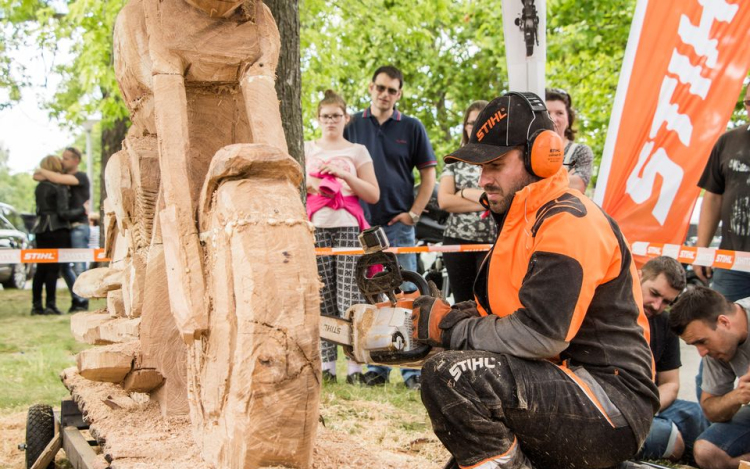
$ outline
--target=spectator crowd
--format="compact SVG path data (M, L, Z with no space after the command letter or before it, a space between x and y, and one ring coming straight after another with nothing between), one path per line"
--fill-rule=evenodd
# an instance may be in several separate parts
M421 392L436 433L455 458L454 467L501 468L544 467L538 439L540 410L522 402L532 393L592 422L590 440L609 445L618 459L683 461L703 468L736 469L741 461L750 461L750 273L695 267L705 286L687 286L684 267L672 258L657 257L636 269L617 226L584 195L592 177L594 155L590 147L576 141L576 115L571 94L558 88L547 89L544 99L528 93L510 93L494 100L467 103L457 150L448 157L437 184L437 159L423 124L397 108L405 87L403 72L392 65L376 69L368 86L370 106L350 115L344 97L328 89L316 109L320 138L305 142L307 213L315 229L315 247L358 248L358 233L371 226L382 226L391 246L415 246L415 228L435 192L439 207L448 213L443 241L445 245L495 244L491 253L444 253L452 299L415 299L419 340L448 349L441 359L456 366L468 358L482 364L467 383L431 360L423 369L399 369L406 388ZM715 145L698 186L705 190L698 231L698 247L707 247L720 224L722 249L750 252L750 126L742 126L723 135ZM37 220L33 229L39 249L85 248L98 244L98 216L89 210L89 179L79 168L81 152L67 147L61 156L45 156L34 176ZM366 302L355 281L356 255L318 256L322 315L342 316L351 305ZM61 275L71 292L70 313L88 310L88 302L71 291L75 280L86 268L85 264L39 264L33 279L31 315L60 314L54 288ZM702 356L697 402L678 399L681 365L680 338ZM390 368L347 362L345 382L350 385L383 386L390 382ZM570 457L566 467L612 467L612 461L591 459L586 443L562 456L544 441L557 461ZM337 383L337 344L321 341L322 382ZM604 234L577 250L575 245L589 239L589 232L567 240L568 246L555 245L558 233L576 229ZM416 254L399 254L401 268L417 272ZM568 372L576 391L549 384ZM575 421L560 418L562 428L575 428ZM744 104L750 114L750 90L745 89ZM652 375L647 377L649 348L653 359ZM410 293L415 286L405 282L401 290ZM619 467L641 467L634 463L621 462ZM600 352L594 364L586 360ZM581 466L576 457L590 462Z

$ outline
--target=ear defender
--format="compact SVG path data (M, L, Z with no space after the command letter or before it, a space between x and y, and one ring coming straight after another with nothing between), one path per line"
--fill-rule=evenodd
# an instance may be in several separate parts
M549 130L538 130L529 138L524 156L524 162L528 172L540 178L547 178L556 174L561 167L563 162L563 143L561 138L555 131Z

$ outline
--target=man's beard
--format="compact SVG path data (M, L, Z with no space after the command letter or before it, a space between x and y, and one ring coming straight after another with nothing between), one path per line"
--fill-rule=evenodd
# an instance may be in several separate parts
M503 193L503 197L497 201L494 202L489 200L490 209L493 213L500 214L507 212L512 202L513 198L517 192L532 183L536 182L540 179L528 173L524 172L524 176L515 183L507 192ZM487 185L482 188L486 191L496 192L497 193L502 191L498 186Z

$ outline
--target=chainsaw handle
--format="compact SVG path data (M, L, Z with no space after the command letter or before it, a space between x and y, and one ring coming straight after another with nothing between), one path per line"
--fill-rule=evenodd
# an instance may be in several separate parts
M430 295L430 289L428 284L426 280L420 275L416 272L407 270L401 270L401 274L402 278L405 282L409 282L413 283L417 287L417 291L422 295Z

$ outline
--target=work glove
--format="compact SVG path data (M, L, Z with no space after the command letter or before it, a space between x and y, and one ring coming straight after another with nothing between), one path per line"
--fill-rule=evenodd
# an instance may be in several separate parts
M434 283L430 282L431 295L422 295L414 300L412 314L412 337L419 342L435 347L450 348L451 329L459 322L465 319L480 316L473 301L462 302L451 307L445 300L441 298Z

